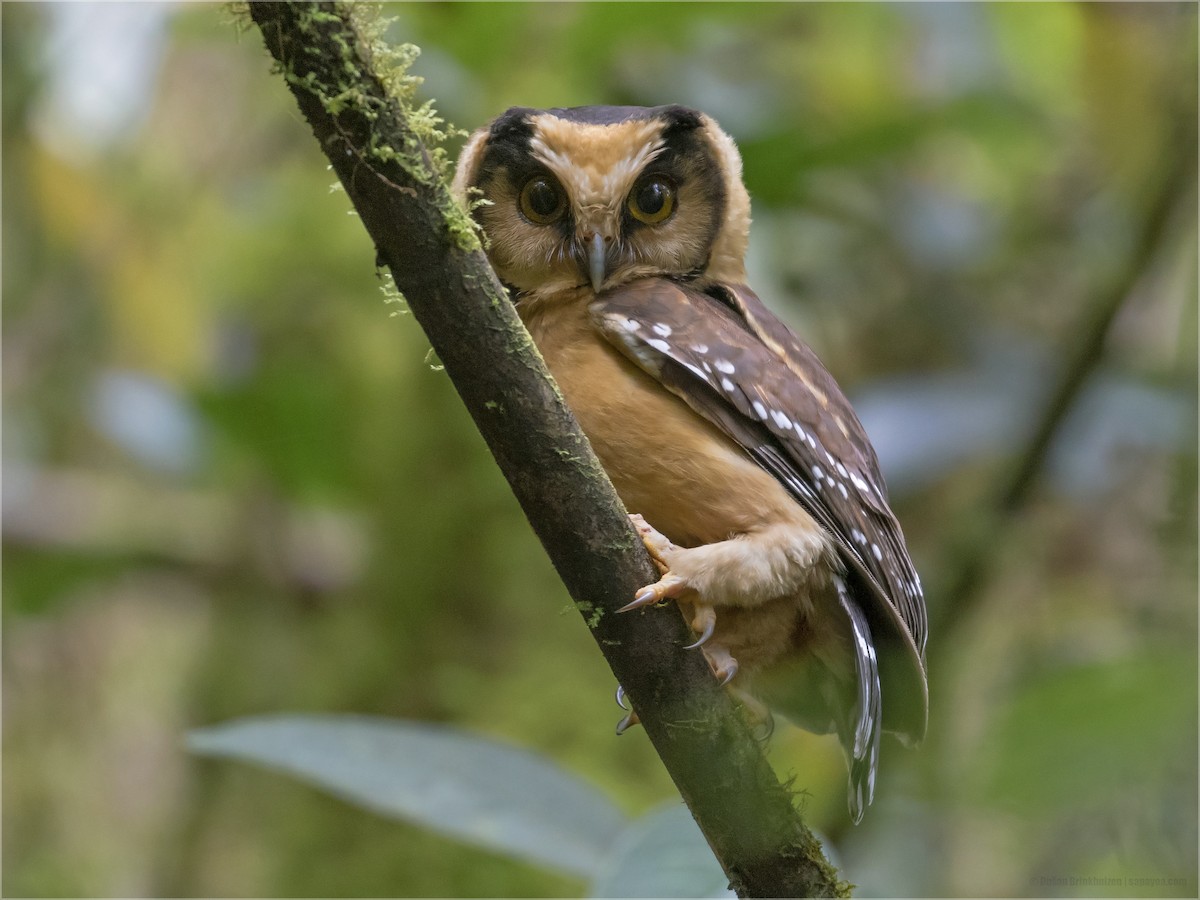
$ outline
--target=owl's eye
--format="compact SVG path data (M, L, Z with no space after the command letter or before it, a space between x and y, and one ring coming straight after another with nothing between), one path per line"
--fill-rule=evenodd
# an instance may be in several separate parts
M630 214L639 221L648 224L658 224L669 218L673 211L675 203L675 190L673 184L663 176L650 176L636 184L628 199L627 203Z
M523 215L534 223L544 225L551 224L561 217L566 207L565 197L559 185L550 176L538 175L530 179L525 185L520 194L520 208Z

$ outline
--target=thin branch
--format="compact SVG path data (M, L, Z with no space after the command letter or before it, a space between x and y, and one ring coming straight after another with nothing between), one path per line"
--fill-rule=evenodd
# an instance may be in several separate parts
M845 896L846 892L741 718L727 692L719 688L701 653L681 649L693 638L673 604L627 616L612 614L641 586L658 578L614 491L482 253L462 211L456 206L415 128L411 101L386 90L352 11L333 3L251 3L249 10L321 146L329 158L362 221L455 386L620 683L625 688L654 746L740 896Z
M943 631L954 621L962 621L978 601L1005 530L1032 497L1054 441L1092 374L1103 360L1109 334L1117 316L1155 260L1168 235L1176 213L1184 204L1195 208L1195 174L1197 146L1193 128L1178 127L1166 143L1172 152L1157 171L1158 181L1137 227L1126 259L1097 293L1094 302L1082 314L1057 379L1050 387L1030 435L990 502L973 509L961 528L949 530L953 543L942 569L951 572L932 594L939 601L931 605L931 631Z

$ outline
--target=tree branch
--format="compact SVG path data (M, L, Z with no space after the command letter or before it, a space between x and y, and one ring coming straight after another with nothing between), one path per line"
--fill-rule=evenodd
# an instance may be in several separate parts
M250 3L250 13L367 230L475 422L667 768L739 896L846 896L846 892L728 696L717 684L701 654L681 649L693 638L674 604L630 615L613 615L640 587L658 578L621 504L482 252L467 217L451 198L432 156L418 136L421 116L407 97L388 89L353 9L333 3Z
M992 500L971 510L959 527L948 532L955 536L941 570L949 573L931 594L940 602L930 605L931 631L946 633L953 623L963 621L978 603L1005 531L1032 497L1054 441L1092 374L1104 359L1108 337L1117 316L1151 266L1169 234L1175 213L1184 205L1194 206L1196 153L1194 121L1181 113L1180 121L1164 144L1170 151L1156 171L1157 181L1148 192L1149 198L1134 231L1128 256L1105 284L1097 290L1093 304L1082 312L1065 362L1049 389L1026 443L1003 476Z

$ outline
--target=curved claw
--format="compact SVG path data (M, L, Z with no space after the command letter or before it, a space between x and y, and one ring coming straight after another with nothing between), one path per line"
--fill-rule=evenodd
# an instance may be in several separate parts
M761 722L754 726L753 733L756 738L761 742L766 742L772 737L775 727L775 718L768 712L767 717Z
M617 613L622 613L655 603L660 599L654 590L654 586L650 586L642 589L636 596L634 600L622 607L616 610Z
M767 706L751 694L736 687L731 690L736 699L740 702L745 716L755 738L764 743L772 736L775 726L775 719Z
M728 684L736 675L739 669L739 665L736 660L731 657L724 671L724 675L720 683L723 686Z
M616 733L618 736L622 734L634 725L640 724L640 720L635 711L631 711L619 721L616 727Z
M615 699L618 706L627 711L629 711L631 707L626 702L626 697L624 688L620 685L617 685Z
M697 622L702 622L702 632L697 640L693 643L685 646L684 649L693 649L701 647L713 636L716 622L716 614L711 606L699 606L692 623L693 630L697 629Z
M677 596L686 589L686 584L682 578L668 574L657 582L640 589L633 601L620 608L615 612L624 613L642 607L654 604L666 599Z

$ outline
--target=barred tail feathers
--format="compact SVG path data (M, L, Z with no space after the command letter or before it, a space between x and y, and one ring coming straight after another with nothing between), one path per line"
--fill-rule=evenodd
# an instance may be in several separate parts
M882 726L881 688L877 658L871 631L864 612L853 599L841 577L834 578L840 604L849 619L855 664L856 686L854 706L839 712L836 724L840 740L846 753L849 770L848 799L851 816L856 824L860 822L867 806L872 802L878 764Z

